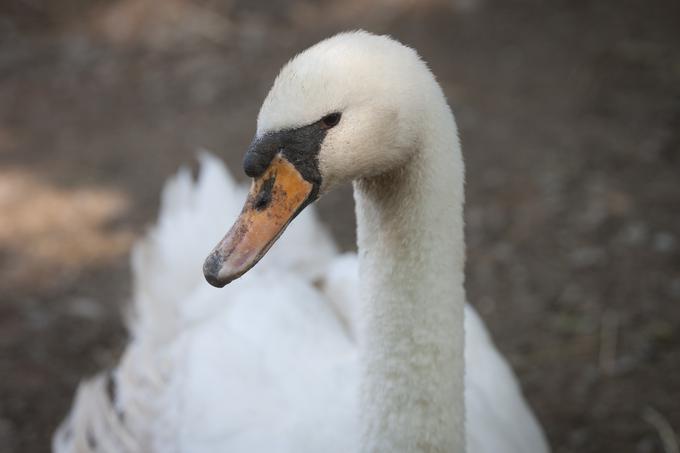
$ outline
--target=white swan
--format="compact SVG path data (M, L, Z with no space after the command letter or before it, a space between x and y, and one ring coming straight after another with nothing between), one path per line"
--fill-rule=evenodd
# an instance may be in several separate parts
M260 259L293 217L317 196L353 179L357 212L359 257L339 254L309 208L302 212L262 261L240 279L220 290L207 286L199 272L204 254L237 212L244 193L214 158L204 156L199 181L194 184L185 170L166 185L158 226L134 248L133 259L135 286L130 343L117 369L80 385L72 411L53 438L55 452L416 452L541 453L549 450L541 430L522 396L513 374L491 342L476 312L464 304L463 165L454 120L438 83L414 51L389 38L356 31L331 37L300 54L283 68L260 111L256 138L246 156L245 170L254 179L245 206L233 228L205 262L205 277L219 287L245 273Z

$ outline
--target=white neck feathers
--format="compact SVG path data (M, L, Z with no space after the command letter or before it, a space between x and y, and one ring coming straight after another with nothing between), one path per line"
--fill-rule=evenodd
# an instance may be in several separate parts
M355 188L362 302L359 331L362 355L361 419L363 452L465 452L464 361L464 262L465 256L463 232L463 163L454 120L442 94L425 116L421 144L411 160L404 166L377 177L356 181Z

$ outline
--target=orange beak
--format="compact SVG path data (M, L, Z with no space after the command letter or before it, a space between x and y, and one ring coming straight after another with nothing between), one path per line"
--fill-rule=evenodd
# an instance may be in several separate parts
M222 287L243 275L261 259L282 233L293 218L311 201L314 185L303 178L294 165L278 153L263 174L254 179L243 209L235 223L226 235L217 245L206 259L203 269L206 280L213 286Z

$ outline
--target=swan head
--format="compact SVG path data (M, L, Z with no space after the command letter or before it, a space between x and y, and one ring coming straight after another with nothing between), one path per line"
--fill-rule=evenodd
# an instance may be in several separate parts
M221 287L245 273L263 256L295 216L323 193L344 182L379 175L404 165L416 151L426 122L426 105L433 97L441 97L441 92L432 75L415 51L390 38L360 31L340 34L318 43L295 57L282 68L264 102L258 115L256 135L244 157L244 170L253 182L243 210L233 227L207 258L204 267L204 275L210 284Z

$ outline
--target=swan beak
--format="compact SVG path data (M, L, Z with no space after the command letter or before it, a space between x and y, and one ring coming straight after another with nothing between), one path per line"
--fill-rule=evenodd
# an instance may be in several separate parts
M214 287L222 287L241 276L254 266L265 254L282 233L293 218L308 204L314 199L316 191L314 185L303 178L299 171L279 153L274 158L266 170L253 181L243 209L235 223L226 235L217 245L206 259L203 268L205 279Z

